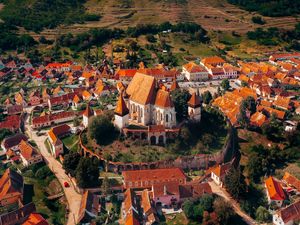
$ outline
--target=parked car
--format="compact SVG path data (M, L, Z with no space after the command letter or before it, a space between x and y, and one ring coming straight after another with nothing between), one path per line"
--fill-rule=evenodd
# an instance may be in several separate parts
M68 182L64 182L64 186L65 188L70 187L69 183Z

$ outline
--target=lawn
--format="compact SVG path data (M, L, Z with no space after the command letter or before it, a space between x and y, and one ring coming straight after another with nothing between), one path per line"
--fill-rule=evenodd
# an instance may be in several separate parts
M78 146L79 140L79 135L72 134L72 135L67 136L61 139L64 145L71 151L77 152L79 148L79 144Z
M189 224L189 222L184 213L182 213L184 212L180 213L168 215L165 216L166 220L166 224L169 225L184 225Z

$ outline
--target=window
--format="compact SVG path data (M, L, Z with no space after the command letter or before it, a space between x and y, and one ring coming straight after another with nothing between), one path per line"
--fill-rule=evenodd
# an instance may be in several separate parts
M166 121L168 124L168 114L166 114Z

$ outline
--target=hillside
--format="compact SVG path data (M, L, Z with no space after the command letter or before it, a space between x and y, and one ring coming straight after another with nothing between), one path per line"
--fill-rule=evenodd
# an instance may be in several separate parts
M266 28L275 26L280 28L291 29L300 20L296 17L292 16L277 17L264 17L266 24L262 26L252 23L251 19L258 13L253 12L249 12L229 3L224 0L89 0L85 1L76 1L77 3L70 8L67 1L63 5L67 10L64 17L57 17L57 13L53 13L53 10L47 10L44 12L35 13L30 4L31 14L48 15L50 21L54 16L54 25L49 29L45 29L40 33L47 37L54 38L58 33L61 34L70 32L75 33L86 31L91 28L105 27L110 28L114 27L121 28L147 23L159 23L168 21L173 23L190 21L198 23L208 31L214 31L218 30L225 31L235 31L241 33L245 33L258 27L262 27ZM7 17L16 23L15 12L25 7L17 5L17 9L8 6L4 8L0 14L1 18L5 18L14 11L14 14ZM83 9L85 9L85 15L102 16L99 20L92 18L93 21L86 21L86 18L81 14ZM28 23L33 22L29 16L29 22L26 20L16 21L25 28ZM15 0L1 0L4 2L12 4ZM21 2L28 4L35 1L22 0ZM61 24L59 27L52 29L54 26ZM31 35L35 36L35 32L30 32ZM65 1L55 0L60 3ZM85 2L82 6L81 2ZM40 21L37 25L41 25Z

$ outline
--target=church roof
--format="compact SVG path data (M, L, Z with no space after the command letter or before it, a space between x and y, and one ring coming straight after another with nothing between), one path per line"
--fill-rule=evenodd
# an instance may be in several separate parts
M170 88L171 92L172 91L179 88L179 86L176 80L176 78L175 78Z
M168 91L162 90L158 90L155 101L155 105L159 107L166 108L170 107L174 107L173 103L171 99L170 94Z
M129 113L129 111L123 98L122 93L120 93L118 101L115 109L115 113L121 116L123 116Z
M129 85L126 91L126 93L130 96L130 100L140 104L145 105L152 103L153 103L155 94L156 82L155 78L141 73L136 73Z
M199 96L195 93L193 93L189 101L188 100L188 105L191 107L199 107L201 104Z
M94 115L93 111L92 110L88 104L86 108L86 109L83 114L85 116L89 118L90 117Z

